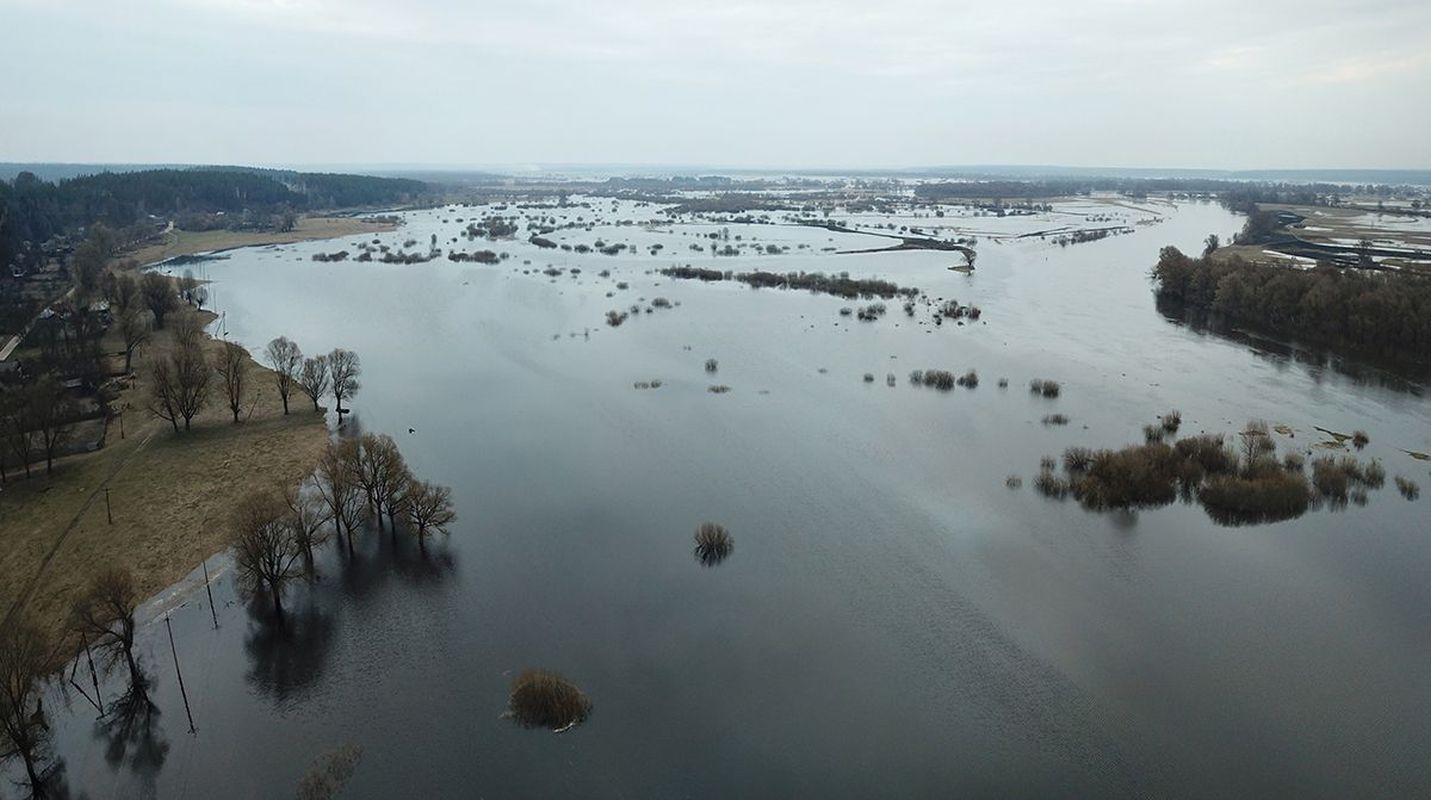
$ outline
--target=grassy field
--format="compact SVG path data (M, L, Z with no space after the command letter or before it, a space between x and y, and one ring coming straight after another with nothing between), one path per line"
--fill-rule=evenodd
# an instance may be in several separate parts
M222 230L195 232L176 229L163 235L162 243L147 246L122 256L146 264L175 256L257 245L282 244L355 235L361 235L394 230L397 225L387 222L375 222L359 218L308 216L299 219L294 230L285 232L241 232Z
M42 462L29 480L10 480L0 495L0 615L26 614L54 636L65 635L68 607L78 591L101 569L116 566L132 570L144 596L152 595L178 580L228 543L228 511L239 497L257 487L296 482L309 472L329 436L323 418L303 396L290 403L293 413L284 417L271 372L254 363L249 372L252 415L234 425L215 375L210 405L196 418L191 433L173 433L168 422L151 416L146 407L141 355L135 365L140 375L114 405L124 409L124 438L117 420L108 427L104 449L56 461L54 475L45 476ZM159 332L150 352L171 346L168 333ZM108 488L114 523L107 522L105 495ZM118 350L118 341L106 339L106 353ZM214 350L222 345L210 339L205 345Z

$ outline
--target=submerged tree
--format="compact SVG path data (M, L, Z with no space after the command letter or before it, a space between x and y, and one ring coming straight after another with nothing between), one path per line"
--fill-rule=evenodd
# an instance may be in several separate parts
M405 492L405 507L414 532L418 539L420 549L425 549L425 538L432 533L448 533L448 527L457 518L451 502L451 491L449 487L434 485L426 481L411 479Z
M298 373L297 383L301 390L311 399L315 413L320 410L319 400L326 394L330 381L330 375L327 355L320 355L315 357L305 358Z
M353 551L353 530L359 519L363 502L360 484L356 481L357 443L351 440L341 440L336 442L330 442L320 456L318 466L314 474L314 484L334 523L335 530L340 536L345 534L349 553Z
M286 521L291 528L298 545L302 550L305 573L311 577L314 573L314 548L328 539L323 529L331 518L321 497L307 490L306 487L316 482L316 476L310 476L303 483L289 486L284 492L284 502L287 509Z
M301 574L297 562L304 554L286 518L286 509L281 499L269 492L257 491L245 496L239 503L232 516L233 544L236 574L242 586L252 593L267 591L271 596L275 613L281 620L283 615L282 594L286 582Z
M336 409L340 422L345 411L343 401L352 397L360 388L358 377L361 373L361 364L357 353L341 348L336 348L328 354L328 366L331 382L331 390L335 399Z
M131 686L142 691L145 680L134 655L134 639L136 627L136 612L140 598L132 573L118 568L109 568L96 575L84 593L72 605L72 625L101 656L101 663L107 672L122 661L127 667Z
M289 413L289 400L296 382L298 382L303 364L303 355L298 345L284 336L280 336L269 342L265 351L266 358L275 375L276 384L282 402L285 416Z
M359 439L353 464L354 478L363 489L370 509L376 516L379 529L383 528L383 518L385 511L395 530L399 501L411 477L404 460L394 440L386 434L366 434Z
M33 796L43 797L46 772L41 766L49 736L49 727L43 709L41 697L41 679L46 674L52 653L42 633L31 622L18 620L0 628L0 762L17 757L22 761Z

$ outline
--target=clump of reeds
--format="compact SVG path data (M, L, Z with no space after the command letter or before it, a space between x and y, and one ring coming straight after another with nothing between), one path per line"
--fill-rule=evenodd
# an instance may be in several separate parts
M1394 478L1395 484L1402 496L1408 500L1415 500L1419 497L1420 491L1418 484L1411 480L1399 475Z
M1290 472L1302 472L1305 468L1305 459L1301 453L1293 452L1288 452L1283 459L1283 468Z
M1064 498L1069 493L1069 482L1055 475L1051 470L1042 470L1034 481L1034 488L1045 496L1058 499Z
M1018 489L1022 487L1023 483L1023 479L1019 476L1015 474L1007 475L1005 482L1005 486L1010 489Z
M1219 522L1232 525L1270 522L1295 518L1306 512L1311 500L1310 484L1302 472L1289 471L1273 464L1265 464L1242 474L1215 475L1209 478L1198 491L1197 498L1209 515Z
M1046 398L1056 398L1060 396L1061 392L1061 385L1056 381L1045 379L1035 379L1030 382L1030 389L1031 393L1040 395Z
M1086 472L1093 463L1094 453L1089 447L1069 447L1064 451L1063 460L1064 469L1071 475L1078 475Z
M875 379L874 373L865 373L862 380L866 383L873 383Z
M1071 419L1066 415L1061 413L1057 413L1044 416L1041 421L1044 426L1060 426L1067 425Z
M606 323L612 327L618 327L625 322L628 317L627 313L614 310L609 310L606 315Z
M731 391L731 387L723 384L717 384L708 386L708 392L715 394L723 394Z
M1354 446L1357 450L1362 450L1370 441L1368 434L1364 431L1358 430L1353 433L1352 441Z
M579 724L590 716L592 704L588 696L560 675L546 670L525 670L513 682L509 700L508 716L521 726L531 728L546 728L560 732Z
M1160 419L1163 430L1169 434L1176 434L1181 425L1182 420L1181 411L1174 409L1164 414Z
M1161 425L1149 424L1143 427L1145 442L1149 444L1162 442L1165 435L1165 430Z
M895 387L897 383L897 379L894 373L888 373L886 377L886 383L888 387Z
M694 535L695 544L694 553L697 560L704 566L715 566L730 556L733 551L733 539L730 534L723 526L709 522L704 522L698 527Z
M957 385L972 389L977 387L979 383L979 378L975 370L971 369L957 379Z
M1002 377L998 379L997 385L999 389L1006 389L1009 384L1008 378Z
M705 361L705 371L712 374L718 372L718 361L714 358L710 358Z

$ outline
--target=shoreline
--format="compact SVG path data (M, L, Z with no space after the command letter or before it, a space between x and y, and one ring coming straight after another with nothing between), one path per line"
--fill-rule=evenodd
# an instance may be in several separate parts
M293 231L241 232L224 230L204 231L186 231L174 229L160 235L166 239L163 243L146 245L116 257L116 261L136 260L140 267L148 267L176 257L229 251L254 246L278 245L395 231L400 227L400 223L377 221L362 217L315 215L300 217Z

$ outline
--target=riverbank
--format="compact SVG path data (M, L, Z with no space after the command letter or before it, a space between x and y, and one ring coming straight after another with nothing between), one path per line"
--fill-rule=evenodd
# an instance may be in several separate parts
M133 572L141 596L152 596L181 579L201 562L228 545L228 513L242 495L261 487L296 483L309 472L329 437L323 414L314 412L306 398L291 398L291 414L284 416L271 371L251 361L249 373L251 408L236 425L214 389L210 405L195 418L192 431L175 433L166 421L154 418L146 408L147 385L140 367L113 405L124 414L110 421L101 450L57 460L53 475L45 475L42 463L29 480L11 480L0 493L0 573L8 577L0 586L0 611L6 620L24 613L58 642L69 634L67 622L70 603L98 572L116 566ZM159 353L173 345L169 332L157 332L148 353ZM112 330L103 343L106 353L121 349ZM204 345L212 355L223 345L207 336Z
M305 216L298 220L293 230L256 232L220 230L204 231L187 231L175 229L163 234L161 242L144 246L122 256L143 265L178 256L232 249L249 246L285 244L355 235L360 236L396 230L398 224L387 219L380 221L361 217Z

